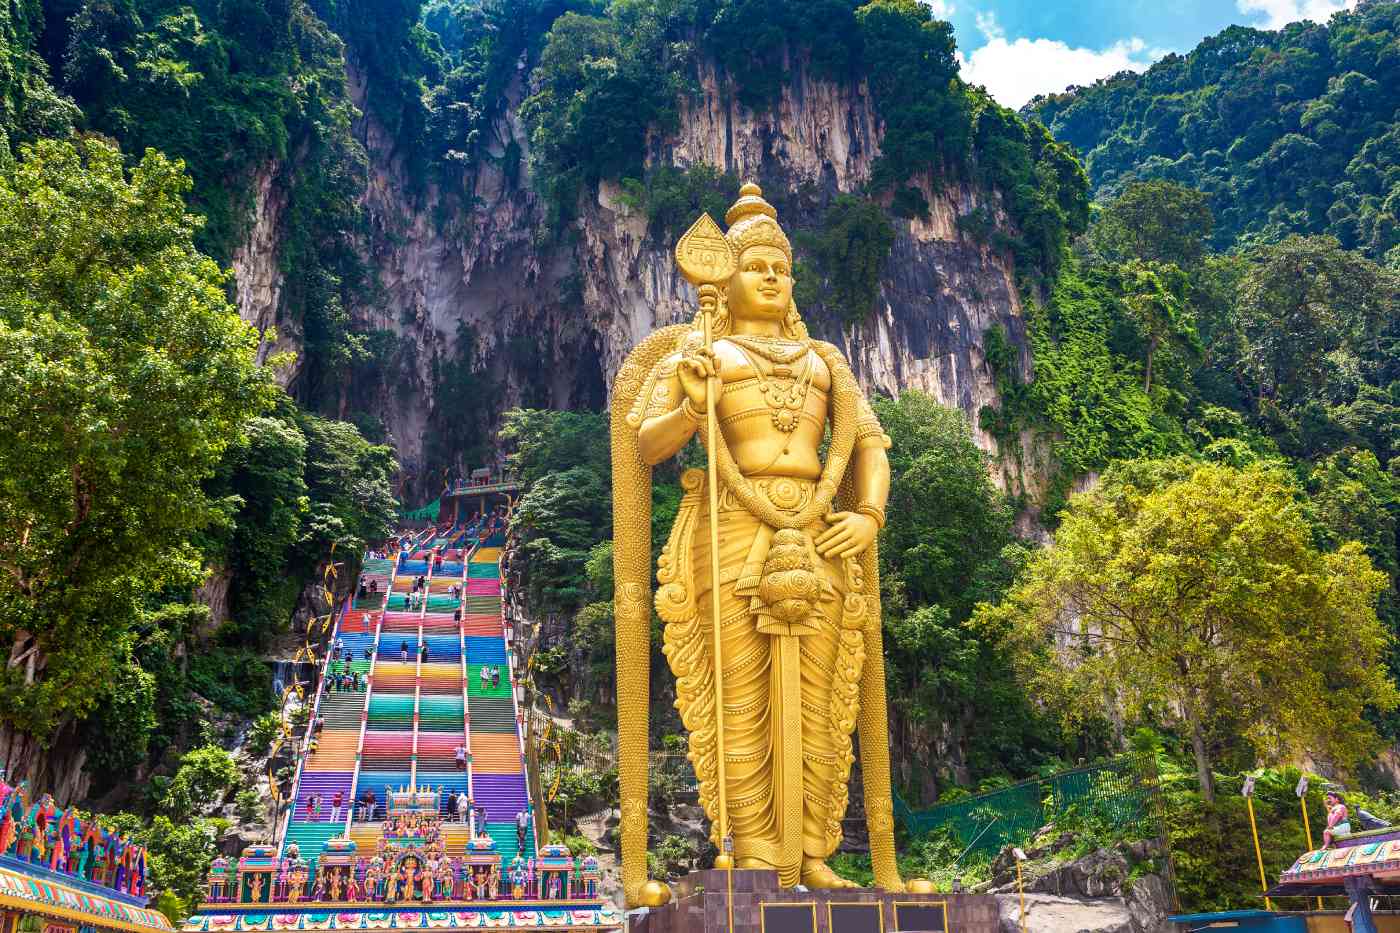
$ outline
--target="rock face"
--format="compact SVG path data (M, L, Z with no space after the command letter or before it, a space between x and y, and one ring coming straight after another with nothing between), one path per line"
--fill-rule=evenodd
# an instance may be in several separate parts
M1027 850L1029 860L1023 867L1026 933L1170 933L1172 926L1168 921L1172 899L1165 880L1154 870L1155 860L1164 854L1156 842L1142 842L1095 849L1079 857L1061 862L1055 858L1076 841L1072 835L1064 834L1048 844ZM994 875L990 891L998 896L1002 933L1021 933L1021 900L1016 881L1014 857L1008 847L992 865Z
M352 313L359 329L393 331L400 347L378 386L353 386L354 405L383 419L410 473L423 465L424 433L436 406L462 403L434 396L438 371L457 357L467 358L497 386L489 399L474 400L488 423L509 406L603 407L612 378L628 350L653 329L691 317L694 293L675 271L670 244L648 234L645 218L625 204L616 185L605 183L581 205L569 230L547 230L547 208L530 184L528 138L517 110L530 81L522 66L481 160L454 186L411 184L393 139L366 105L368 89L352 68L351 93L363 113L354 130L368 152L369 172L363 203L370 233L363 248L381 287ZM895 221L898 234L874 315L857 327L807 317L811 331L843 348L866 389L891 394L914 386L967 413L975 426L979 409L997 398L982 350L987 328L1001 326L1021 352L1022 375L1029 375L1023 321L1010 257L959 233L957 219L984 205L1004 223L996 197L956 178L916 179L931 207L929 220ZM683 102L677 132L649 140L648 163L686 166L703 163L764 184L789 229L812 225L834 195L861 189L879 152L882 129L866 87L813 79L795 60L782 99L767 111L752 111L735 100L715 68L701 65L699 95ZM280 293L277 253L278 196L259 176L259 220L234 262L237 296L244 318L264 327ZM267 352L295 348L297 333L283 325ZM504 167L515 150L523 153L518 174ZM979 430L978 443L992 451L996 442Z

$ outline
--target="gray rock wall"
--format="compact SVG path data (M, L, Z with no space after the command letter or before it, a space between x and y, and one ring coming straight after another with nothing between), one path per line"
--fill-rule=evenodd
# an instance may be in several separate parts
M411 185L393 140L371 112L354 127L370 158L363 203L370 230L363 249L382 287L352 310L360 328L392 330L400 339L400 351L378 387L352 387L356 405L383 418L410 473L423 465L424 428L433 412L435 373L454 355L460 325L475 337L474 355L499 388L481 403L488 421L510 406L603 407L612 377L630 348L656 327L686 319L693 313L693 292L673 268L672 246L648 235L644 218L623 203L617 186L606 183L581 206L570 230L547 231L545 206L530 184L527 134L517 113L529 79L522 71L482 159L456 188ZM985 203L1005 222L994 197L956 178L916 179L932 207L929 220L902 221L874 315L858 327L808 318L814 332L844 348L866 389L891 395L914 386L967 413L975 428L980 407L997 402L994 382L982 352L986 329L1000 325L1022 349L1021 370L1029 375L1022 314L1011 257L960 235L956 220ZM699 95L683 102L677 133L648 141L650 164L706 164L763 182L775 200L801 188L821 201L862 188L879 151L881 127L866 87L813 79L794 61L791 81L771 110L753 112L732 98L716 70L702 66ZM259 217L233 263L238 303L245 318L278 337L264 353L297 349L296 327L276 317L282 285L277 263L280 199L269 171L259 173L255 190ZM513 182L496 162L512 142L525 154L525 166ZM351 70L352 96L365 109L365 80ZM783 217L789 227L814 223L816 216ZM978 443L994 452L995 440L978 430ZM294 384L296 368L282 376Z

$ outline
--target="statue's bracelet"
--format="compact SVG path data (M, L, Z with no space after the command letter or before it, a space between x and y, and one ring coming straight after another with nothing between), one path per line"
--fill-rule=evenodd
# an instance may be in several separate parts
M703 415L696 412L688 396L687 397L682 400L681 409L684 416L693 423L699 426L703 421Z
M858 506L855 510L858 514L862 514L872 518L876 521L878 528L883 529L886 523L885 511L871 504L863 504Z

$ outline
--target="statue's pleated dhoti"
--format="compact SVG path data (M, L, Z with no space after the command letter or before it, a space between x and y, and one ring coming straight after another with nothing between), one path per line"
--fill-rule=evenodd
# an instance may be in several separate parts
M774 592L760 585L775 533L736 502L732 494L721 493L719 523L724 712L727 804L736 860L757 859L779 870L785 884L796 884L803 857L826 859L838 846L852 756L850 734L855 715L843 716L833 698L851 699L861 660L859 648L843 657L841 630L848 585L843 568L819 556L811 544L828 526L820 520L807 530L802 547L807 553L807 569L815 572L820 590L800 622L775 618L763 597ZM667 626L668 653L679 680L673 641L711 632L709 513L700 494L687 495L672 536L690 534L690 560L698 625ZM810 499L813 483L796 480L763 480L756 484L775 506L794 513ZM714 805L716 777L713 768L697 767L702 801ZM707 737L692 731L692 750L697 761L703 761ZM713 651L697 642L689 646L689 657ZM679 700L684 717L687 697ZM787 531L788 543L799 536Z

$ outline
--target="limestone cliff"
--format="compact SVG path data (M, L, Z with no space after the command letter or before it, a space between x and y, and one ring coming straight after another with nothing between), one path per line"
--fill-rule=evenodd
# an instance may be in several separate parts
M626 204L617 186L606 182L581 206L569 230L545 230L546 206L531 186L528 167L529 142L517 110L531 79L522 65L481 159L464 174L460 187L411 185L394 142L365 103L369 91L351 64L351 92L362 113L355 128L371 166L363 198L368 232L363 248L380 287L353 311L358 327L391 331L399 337L393 364L377 385L353 386L354 404L382 418L411 477L424 466L424 433L437 405L462 406L462 400L436 397L436 373L461 352L498 388L451 417L480 417L487 426L508 406L603 407L614 372L630 348L651 330L693 314L693 292L674 269L670 244L649 236L645 218ZM1007 223L995 197L957 178L917 179L931 208L928 220L894 221L899 234L883 277L876 313L857 327L809 317L812 332L841 346L868 390L891 394L914 386L967 413L975 426L981 406L997 401L993 378L983 356L986 329L1000 325L1020 350L1023 375L1029 375L1022 316L1010 256L960 233L957 219L985 205L998 223ZM816 210L836 194L861 189L879 152L882 128L866 87L811 78L795 61L781 99L768 110L754 111L735 100L714 68L701 65L698 95L682 102L678 131L649 140L649 165L704 163L760 183L782 203L788 228L814 223ZM258 222L234 262L237 296L244 317L266 330L281 287L275 254L278 197L260 175ZM279 324L276 351L295 347L296 331ZM518 174L506 170L507 152L524 153ZM994 451L995 440L979 430L978 443Z

